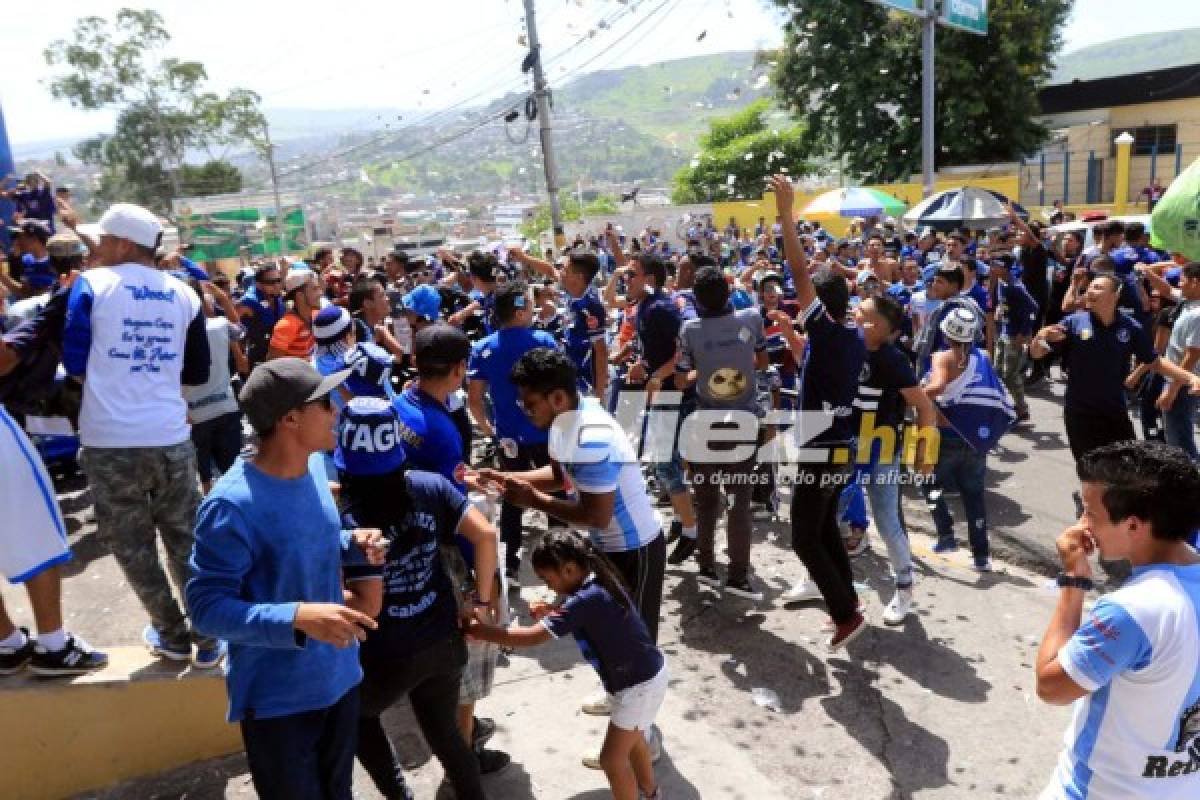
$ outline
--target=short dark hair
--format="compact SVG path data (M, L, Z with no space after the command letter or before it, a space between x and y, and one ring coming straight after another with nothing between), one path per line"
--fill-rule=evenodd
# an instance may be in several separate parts
M938 268L935 274L935 277L939 276L961 289L965 284L965 275L963 269L957 265L951 266L943 266Z
M313 263L319 263L324 257L328 256L332 257L333 253L332 249L328 247L319 247L314 253L312 259Z
M881 245L885 243L885 239L881 234L877 233L873 233L867 237L866 242L869 243L873 240L878 240L881 244Z
M535 348L524 353L515 364L510 374L510 381L514 386L544 395L556 390L562 390L578 402L577 373L575 365L567 355L559 350L548 348Z
M1200 493L1200 472L1180 448L1153 441L1139 440L1106 445L1090 451L1081 457L1076 467L1080 481L1102 485L1102 502L1111 520L1117 522L1133 517L1149 522L1153 537L1164 540L1187 540L1200 525L1200 505L1195 502Z
M494 312L495 320L498 325L505 325L515 317L517 310L521 308L523 303L527 302L529 286L524 281L516 280L508 283L496 289L494 296Z
M580 274L585 280L585 282L590 284L595 278L600 269L600 264L597 256L591 253L578 253L572 252L568 258L568 266Z
M696 301L703 310L709 313L717 313L724 309L729 299L730 293L728 285L722 273L713 266L705 266L697 271L693 288Z
M1190 261L1182 267L1181 274L1182 276L1193 280L1200 279L1200 261Z
M825 309L834 320L842 320L848 311L850 294L848 282L843 276L828 269L822 269L813 276L812 280L815 291Z
M1109 221L1102 226L1103 233L1103 237L1119 235L1124 236L1125 232L1125 224L1120 220L1113 219Z
M489 253L484 253L480 251L474 251L467 256L468 269L471 276L488 283L495 282L496 278L496 272L499 268L499 263L495 256Z
M707 267L716 267L717 263L716 259L710 255L703 253L697 253L688 256L690 262L697 271Z
M638 262L642 271L645 275L654 277L656 288L661 288L665 285L667 278L667 269L665 263L651 253L647 252L642 252L637 255L634 260Z
M254 273L254 280L257 282L262 281L271 271L279 272L280 270L278 266L271 264L266 264L257 268Z
M1117 276L1115 272L1110 271L1108 272L1093 273L1092 280L1103 279L1109 281L1112 285L1115 291L1119 296L1123 288L1123 281Z
M948 242L952 240L961 243L964 247L968 244L966 236L959 232L953 232L946 237L946 241Z
M386 288L384 282L374 275L364 275L355 280L349 295L349 312L354 313L361 311L363 305L371 296L375 285Z
M1146 234L1145 226L1141 221L1133 221L1125 225L1124 233L1127 240L1134 241L1139 239Z
M890 332L897 332L903 325L905 315L903 307L894 297L886 294L879 294L868 298L872 302L875 309L887 322Z

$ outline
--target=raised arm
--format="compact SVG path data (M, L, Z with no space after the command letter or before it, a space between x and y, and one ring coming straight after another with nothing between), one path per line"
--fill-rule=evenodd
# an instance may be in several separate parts
M769 186L775 192L777 213L787 222L782 227L785 257L791 270L799 304L802 309L808 309L816 298L816 293L808 269L808 260L795 229L793 213L794 189L790 180L786 175L779 174L769 179Z

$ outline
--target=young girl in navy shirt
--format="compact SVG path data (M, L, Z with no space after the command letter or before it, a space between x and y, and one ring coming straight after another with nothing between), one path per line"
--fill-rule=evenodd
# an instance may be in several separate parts
M573 531L548 533L533 551L531 559L536 575L563 599L559 604L533 603L530 608L537 624L504 628L471 621L466 630L471 637L511 647L533 646L573 633L582 653L595 668L612 700L610 721L599 759L616 800L638 800L639 794L648 800L659 800L660 796L644 732L649 730L665 697L668 675L663 654L654 644L645 625L632 603L613 564L587 540Z

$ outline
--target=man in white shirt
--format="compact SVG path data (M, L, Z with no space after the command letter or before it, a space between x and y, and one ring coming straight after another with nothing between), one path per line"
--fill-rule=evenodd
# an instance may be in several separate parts
M110 548L151 619L142 636L151 651L162 657L211 668L220 662L223 653L217 642L192 635L157 555L156 528L166 549L168 568L181 596L187 580L195 514L199 503L197 468L181 385L201 385L209 378L210 356L201 303L195 292L176 277L156 268L155 254L162 237L162 227L152 211L130 204L115 204L101 217L97 257L101 266L86 271L75 281L70 295L63 338L63 363L68 375L83 382L83 399L79 422L81 465L87 474L95 508L98 533ZM193 658L192 639L198 647Z
M1200 556L1188 542L1200 524L1200 473L1179 448L1151 441L1126 441L1093 449L1079 459L1077 469L1081 481L1084 512L1079 521L1060 536L1056 544L1065 569L1058 577L1061 595L1037 656L1036 680L1039 697L1050 704L1076 704L1056 770L1041 799L1088 798L1095 800L1192 800L1200 796ZM1128 559L1133 565L1133 578L1118 590L1100 598L1084 619L1084 600L1091 583L1090 555L1097 551L1103 560Z

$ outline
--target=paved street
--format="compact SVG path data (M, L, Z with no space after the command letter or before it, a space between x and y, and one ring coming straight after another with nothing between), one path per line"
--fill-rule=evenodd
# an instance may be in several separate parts
M698 588L691 567L668 570L662 640L670 659L673 686L660 720L667 748L658 770L673 798L940 798L1030 796L1041 790L1052 768L1068 711L1044 706L1033 694L1032 665L1038 638L1055 597L1033 566L1067 520L1073 479L1057 404L1033 397L1034 430L1009 436L991 464L990 506L997 545L1017 562L998 560L996 574L980 576L969 569L966 549L946 557L932 554L929 517L913 496L906 509L918 562L917 614L899 629L876 627L836 658L823 652L824 609L817 604L785 609L778 596L802 570L790 547L786 520L757 523L754 564L769 593L760 608ZM604 720L580 714L578 704L598 683L569 640L513 655L498 671L496 692L479 710L500 723L493 745L512 753L514 766L487 782L493 798L597 798L606 796L603 775L583 768L579 757L600 745ZM70 627L98 645L136 644L144 618L112 559L97 542L85 491L69 480L62 493L77 558L69 567L65 598ZM252 797L244 758L230 757L114 789L101 797ZM420 797L432 797L441 776L406 715L397 713L389 722L413 767L412 782ZM854 563L876 622L890 594L881 544ZM3 596L17 619L28 619L26 598L6 585ZM356 783L359 797L377 797L361 770Z

